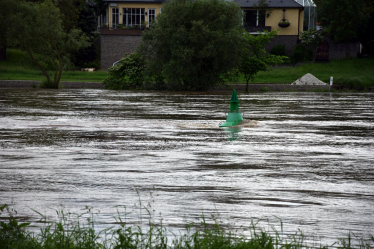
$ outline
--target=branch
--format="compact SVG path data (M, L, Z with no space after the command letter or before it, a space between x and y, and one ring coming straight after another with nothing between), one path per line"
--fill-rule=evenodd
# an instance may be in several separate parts
M29 49L24 45L23 44L24 49L28 52L29 55L32 60L38 67L46 77L49 83L51 81L50 78L49 74L47 72L38 62L34 57Z

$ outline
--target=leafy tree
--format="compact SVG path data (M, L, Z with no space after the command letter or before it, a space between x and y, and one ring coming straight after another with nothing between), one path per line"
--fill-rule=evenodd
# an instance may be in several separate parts
M267 43L269 43L272 38L277 35L277 31L273 31L269 32L265 31L265 33L257 35L252 35L246 32L243 35L248 46L247 48L243 48L242 53L243 53L240 67L239 68L239 72L243 74L246 80L246 91L248 91L249 80L254 80L254 76L261 71L265 71L269 70L269 65L282 64L283 60L289 58L285 56L274 55L268 54L264 48Z
M225 74L237 67L239 64L242 49L244 45L242 21L243 15L240 7L233 2L222 0L171 0L164 5L162 10L162 14L157 16L149 31L143 33L142 40L137 52L141 54L146 58L146 69L147 75L160 75L160 71L165 78L167 87L174 90L206 90L213 86L223 82Z
M6 51L8 44L8 40L9 34L14 27L13 22L12 16L16 13L17 9L18 8L14 8L19 4L19 0L0 0L0 61L2 60L6 60Z
M78 26L75 28L80 28L85 35L89 38L90 45L88 47L82 48L75 52L72 56L72 61L76 66L81 67L90 67L86 65L92 63L98 59L99 55L97 46L95 41L98 37L97 28L97 20L96 15L94 9L90 7L88 3L84 3L81 7L80 16L79 14ZM94 66L97 67L99 66Z
M336 42L350 42L359 41L370 51L373 56L374 52L374 2L366 0L315 0L318 11L318 19L328 36L332 38Z
M130 89L143 88L144 74L143 75L144 67L144 59L136 53L132 54L128 55L124 58L122 58L115 66L108 68L108 74L107 78L103 81L103 85L104 85L106 89L119 90Z
M80 30L72 29L68 32L63 30L60 11L51 0L47 0L43 3L21 2L18 7L16 13L12 18L15 31L10 34L10 40L15 44L28 53L30 57L42 72L54 89L58 87L62 71L63 65L69 61L69 55L81 47L85 47L89 45L87 38ZM55 69L53 81L44 65L51 63ZM36 58L34 54L40 54L44 60L41 61Z
M322 34L315 29L310 29L306 31L300 33L302 44L306 44L305 45L310 48L308 49L312 48L312 51L311 51L313 59L314 61L314 55L319 45L323 40L323 38Z

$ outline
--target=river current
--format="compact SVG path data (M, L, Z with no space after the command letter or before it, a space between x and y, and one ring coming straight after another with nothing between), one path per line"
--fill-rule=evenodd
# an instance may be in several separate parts
M11 204L25 220L37 221L39 216L34 210L50 216L60 207L73 212L81 212L86 207L93 207L103 228L112 224L119 205L139 218L139 204L147 206L155 219L163 218L163 224L170 229L178 229L204 215L213 215L225 226L245 232L253 219L261 220L260 225L279 227L281 219L285 232L293 233L300 230L321 240L322 244L330 244L352 232L357 235L374 234L374 93L238 93L240 109L244 114L244 123L232 128L218 128L219 124L225 121L225 114L229 109L230 94L113 91L88 89L82 90L0 89L0 204Z

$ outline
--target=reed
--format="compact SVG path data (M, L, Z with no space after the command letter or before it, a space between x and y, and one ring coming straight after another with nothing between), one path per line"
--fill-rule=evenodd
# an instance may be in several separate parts
M182 249L189 248L202 249L213 248L248 249L313 248L334 248L349 249L353 248L368 249L374 246L374 236L367 239L358 237L351 233L344 239L339 239L332 245L326 247L316 243L308 244L307 238L300 230L291 235L284 235L282 221L280 232L273 228L266 230L260 227L257 222L252 221L249 227L250 237L235 233L229 229L224 229L213 215L209 220L203 214L198 222L185 224L185 229L178 234L172 234L167 228L163 226L162 221L155 223L151 216L151 212L143 205L140 210L145 210L148 221L147 225L129 223L126 217L128 213L120 213L117 206L117 215L115 225L100 231L96 229L95 214L91 208L86 208L82 214L65 213L63 209L56 210L57 221L48 220L44 215L35 211L41 218L40 222L44 225L37 234L29 231L30 223L20 223L15 216L16 212L6 205L2 205L0 209L0 248L5 249L22 248L29 249L76 249L95 248L132 249L148 248L163 249L169 248Z

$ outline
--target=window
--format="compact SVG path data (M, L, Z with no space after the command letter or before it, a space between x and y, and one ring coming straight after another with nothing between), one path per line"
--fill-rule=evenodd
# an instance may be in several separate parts
M119 22L119 9L117 8L112 8L112 28L114 28L114 30Z
M156 16L156 10L154 9L148 9L148 22L150 26L154 20Z
M127 26L140 26L145 20L145 9L143 8L124 8L123 11L123 24Z
M266 11L264 10L244 10L245 14L245 26L251 27L258 26L265 26L265 21Z

